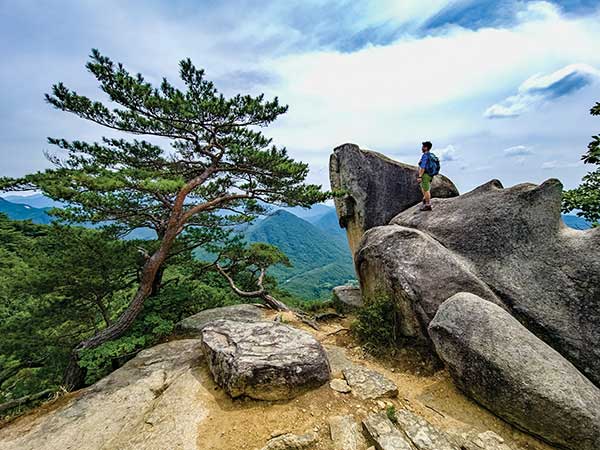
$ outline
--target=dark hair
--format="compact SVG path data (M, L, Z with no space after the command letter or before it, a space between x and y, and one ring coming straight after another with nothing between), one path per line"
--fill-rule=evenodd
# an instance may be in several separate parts
M422 145L426 147L428 149L426 150L431 150L432 146L432 143L429 141L424 141L426 142L422 142Z

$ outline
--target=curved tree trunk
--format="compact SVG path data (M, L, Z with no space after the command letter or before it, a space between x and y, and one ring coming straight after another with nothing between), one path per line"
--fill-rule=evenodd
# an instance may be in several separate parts
M120 317L109 326L93 336L79 344L73 349L69 363L63 375L63 385L68 391L78 389L84 386L85 378L85 369L79 366L79 355L82 350L91 349L96 347L108 341L118 338L128 330L141 311L145 301L152 293L156 278L167 256L178 233L174 228L173 230L166 234L164 239L160 247L146 262L142 270L140 285L133 299L127 308L120 316Z

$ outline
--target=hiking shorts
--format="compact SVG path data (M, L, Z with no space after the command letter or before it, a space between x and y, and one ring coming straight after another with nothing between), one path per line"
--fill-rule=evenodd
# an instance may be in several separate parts
M420 183L420 186L424 192L428 192L429 191L431 186L432 176L426 173L422 174L422 179Z

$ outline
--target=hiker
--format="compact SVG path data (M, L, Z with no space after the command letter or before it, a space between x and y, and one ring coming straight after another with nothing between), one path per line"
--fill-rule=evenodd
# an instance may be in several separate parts
M418 165L418 174L417 181L418 181L423 194L422 204L420 208L421 211L432 211L431 202L431 195L430 191L431 187L431 183L434 176L439 173L440 166L439 159L434 154L430 152L432 145L431 141L422 142L422 156Z

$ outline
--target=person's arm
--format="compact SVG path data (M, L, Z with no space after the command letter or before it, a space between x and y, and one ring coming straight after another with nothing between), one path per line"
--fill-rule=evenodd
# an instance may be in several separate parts
M418 169L418 173L417 180L420 181L421 181L422 177L425 172L425 168L427 163L427 159L426 154L423 154L420 161L419 162Z

